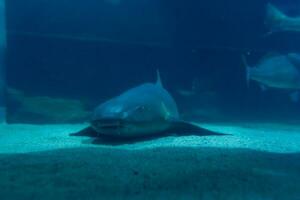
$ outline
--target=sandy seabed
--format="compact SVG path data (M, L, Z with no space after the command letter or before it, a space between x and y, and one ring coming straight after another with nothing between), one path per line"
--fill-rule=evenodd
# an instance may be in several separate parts
M300 199L300 125L296 124L261 123L244 123L208 124L203 126L215 131L232 134L224 136L197 136L192 134L188 136L171 136L139 141L110 141L102 140L95 142L89 138L81 137L68 137L69 133L75 132L86 126L85 124L69 125L0 125L0 199L6 200L23 199L68 199L72 200L81 199L209 199Z

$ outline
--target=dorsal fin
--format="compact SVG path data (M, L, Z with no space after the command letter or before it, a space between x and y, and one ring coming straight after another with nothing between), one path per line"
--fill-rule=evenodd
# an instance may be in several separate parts
M200 125L196 123L183 121L181 120L176 120L176 119L170 121L171 125L168 131L171 132L180 133L180 135L187 135L191 134L201 136L207 136L212 135L221 136L232 135L225 133L217 132L201 127Z
M161 80L160 73L158 69L156 70L157 76L156 85L162 87L163 87Z

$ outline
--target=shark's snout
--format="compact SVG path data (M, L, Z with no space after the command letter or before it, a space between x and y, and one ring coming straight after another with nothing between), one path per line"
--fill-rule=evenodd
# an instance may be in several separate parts
M101 119L93 120L91 121L91 125L97 132L106 133L112 133L117 132L124 127L123 119L117 118L103 118Z
M115 105L109 105L111 104L105 105L105 104L95 109L92 119L93 120L111 121L117 119L122 119L126 118L127 115L125 110L123 106Z
M91 121L91 125L93 129L100 133L111 135L114 135L119 133L124 129L126 124L126 120L128 116L128 112L125 110L123 106L115 105L105 105L97 108L95 111Z

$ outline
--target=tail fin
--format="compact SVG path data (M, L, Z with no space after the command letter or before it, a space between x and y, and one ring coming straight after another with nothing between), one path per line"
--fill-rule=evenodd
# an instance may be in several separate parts
M159 87L163 87L161 80L160 73L158 69L156 70L157 76L156 85L161 86Z
M287 18L288 18L285 14L276 7L270 3L268 3L266 9L266 13L265 24L271 28L270 32L267 34L271 34L274 31L276 31L281 28L279 27L281 22Z
M248 64L245 56L246 55L242 55L242 60L244 65L246 69L245 68L246 74L246 79L247 87L249 87L250 77L250 73L251 69Z

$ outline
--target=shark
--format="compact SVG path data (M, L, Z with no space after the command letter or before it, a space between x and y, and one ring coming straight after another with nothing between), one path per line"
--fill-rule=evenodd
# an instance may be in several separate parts
M266 7L266 14L265 23L268 27L269 28L269 32L265 35L269 35L275 32L283 32L287 31L296 32L300 32L300 16L296 17L292 17L287 15L277 8L277 7L270 3L268 3Z
M180 118L177 106L175 101L168 91L163 87L159 73L157 70L157 79L156 83L145 83L130 89L115 97L103 103L96 107L93 113L88 127L76 133L69 134L72 136L87 136L96 138L103 137L108 137L122 139L138 138L152 136L159 136L170 133L183 134L190 132L201 136L208 135L226 135L226 134L214 132L202 127L194 122L189 122L185 121Z

